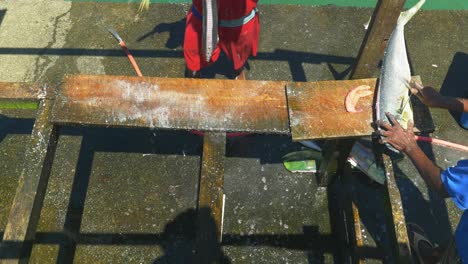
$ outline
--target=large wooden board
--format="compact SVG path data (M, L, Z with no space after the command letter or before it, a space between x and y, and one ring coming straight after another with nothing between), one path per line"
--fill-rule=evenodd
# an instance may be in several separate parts
M361 98L358 103L357 108L364 110L359 113L350 113L345 110L345 97L350 90L361 85L369 85L374 92L376 85L376 78L371 79L350 80L342 81L329 81L298 83L288 83L287 90L289 109L290 126L293 140L297 141L311 139L340 138L355 136L369 136L373 131L371 124L373 115L372 110L374 95Z
M53 122L61 124L83 124L108 126L148 127L174 129L193 129L209 131L239 131L288 134L289 130L285 91L285 82L269 81L247 81L169 78L148 78L100 75L99 76L79 75L65 78L64 85L59 90L53 110Z

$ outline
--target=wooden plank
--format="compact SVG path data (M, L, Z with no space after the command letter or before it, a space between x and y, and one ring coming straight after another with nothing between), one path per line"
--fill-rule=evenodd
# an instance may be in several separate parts
M3 241L0 250L0 255L3 263L18 263L27 262L34 237L35 236L36 228L45 194L53 158L56 149L57 133L57 129L49 120L52 104L52 100L43 100L40 104L38 114L33 129L29 144L26 150L23 168L20 178L3 237Z
M357 107L362 109L363 111L359 113L350 113L346 111L344 101L347 94L351 89L361 85L369 85L374 92L376 85L376 78L369 79L338 81L330 81L299 83L288 83L287 87L287 91L291 132L294 141L313 139L338 138L364 136L368 136L374 131L371 125L372 121L372 115L373 95L361 98Z
M20 100L37 101L46 97L46 89L47 85L43 85L36 83L28 83L6 82L0 82L0 100Z
M196 263L207 263L211 260L220 258L212 255L221 250L213 250L213 246L218 245L222 238L222 234L224 202L223 185L225 152L226 146L226 133L209 132L205 134L203 146L202 162L199 185L198 209L196 242L197 246Z
M174 78L150 78L115 76L96 76L82 75L80 76L70 76L65 79L64 85L60 90L53 111L53 122L61 124L83 124L107 126L148 127L171 129L193 129L209 131L239 131L289 134L289 125L285 93L285 82L269 81L212 80L208 79Z
M379 70L380 61L382 60L384 51L388 40L396 25L397 20L406 0L379 0L370 21L369 26L361 46L358 56L357 62L351 75L351 79L360 79L364 78L377 77Z
M383 153L383 160L386 176L384 197L386 198L385 210L390 229L389 231L393 242L394 240L393 248L394 252L393 253L396 258L396 263L413 263L411 253L405 218L400 192L396 184L393 166L390 157Z
M364 110L359 113L350 113L346 111L344 104L345 98L349 90L360 85L369 85L373 91L376 89L376 79L371 79L367 79L340 81L330 81L299 83L287 83L287 91L291 131L293 140L297 141L313 139L324 139L369 136L376 130L372 127L373 119L373 96L361 98L358 104L358 108ZM428 133L434 131L434 126L431 115L427 107L422 104L416 97L412 101L415 123L415 132ZM414 79L421 81L420 76L413 76Z

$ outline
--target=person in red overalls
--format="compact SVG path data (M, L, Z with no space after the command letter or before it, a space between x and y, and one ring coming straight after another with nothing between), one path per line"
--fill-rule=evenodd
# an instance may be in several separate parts
M218 27L219 41L209 61L204 58L202 52L202 0L192 0L192 6L187 16L184 40L184 56L186 64L185 77L199 78L201 69L215 62L219 57L221 48L225 53L229 59L233 61L234 67L234 74L236 79L245 79L245 75L243 69L245 63L250 55L256 56L258 48L259 32L260 30L258 12L256 7L258 0L217 0L218 14Z

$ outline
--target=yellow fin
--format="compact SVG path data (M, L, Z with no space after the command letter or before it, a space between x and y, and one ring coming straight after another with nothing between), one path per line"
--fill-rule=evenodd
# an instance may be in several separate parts
M413 112L410 101L410 96L406 96L402 102L401 108L399 109L400 117L400 125L405 129L407 129L407 125L409 120L413 121Z

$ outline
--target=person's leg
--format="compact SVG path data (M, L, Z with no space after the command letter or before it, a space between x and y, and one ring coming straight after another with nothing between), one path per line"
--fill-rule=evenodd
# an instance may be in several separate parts
M456 244L455 238L453 237L448 244L448 245L444 250L440 252L440 256L439 261L438 263L443 264L462 264L461 260Z
M213 63L218 59L220 52L219 47L216 47L210 60L208 63L203 57L202 52L202 24L201 19L197 17L189 10L185 29L183 49L184 57L186 64L184 76L188 78L201 78L201 69Z
M457 249L454 238L444 247L435 246L431 243L427 237L427 235L422 228L417 225L412 223L407 223L408 236L412 251L416 255L418 259L421 264L434 264L438 263L443 264L458 264L462 262L458 254Z
M243 70L248 59L251 55L256 56L258 47L259 35L260 28L258 14L256 17L241 27L236 27L232 28L226 27L220 27L219 32L220 38L219 45L229 59L233 62L234 68L234 74L233 78L239 80L245 80L246 76Z
M241 68L237 70L234 70L234 79L237 80L246 80L245 72L243 70L244 67Z
M186 65L184 76L186 78L201 78L201 75L200 71L194 71L190 70Z
M408 236L411 247L413 254L417 257L419 262L422 264L435 263L439 260L440 256L439 252L429 240L427 237L427 235L422 228L417 225L413 223L408 223L407 226Z

